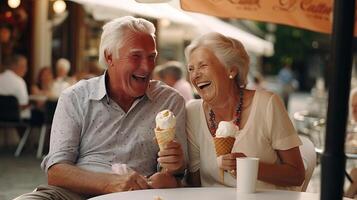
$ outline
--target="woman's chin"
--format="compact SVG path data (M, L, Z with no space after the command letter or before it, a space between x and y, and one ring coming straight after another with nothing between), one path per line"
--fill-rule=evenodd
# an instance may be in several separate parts
M215 102L215 99L210 96L201 96L201 97L203 100L204 101L207 103L211 104L211 103Z

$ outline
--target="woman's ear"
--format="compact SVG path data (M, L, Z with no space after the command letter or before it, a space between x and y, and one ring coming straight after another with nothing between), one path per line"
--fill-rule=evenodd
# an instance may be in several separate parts
M238 74L239 72L237 67L235 66L231 66L233 67L230 67L228 71L228 75L231 79L235 78Z
M113 65L113 63L112 54L110 53L106 50L104 52L106 62L108 63L108 67L114 66Z

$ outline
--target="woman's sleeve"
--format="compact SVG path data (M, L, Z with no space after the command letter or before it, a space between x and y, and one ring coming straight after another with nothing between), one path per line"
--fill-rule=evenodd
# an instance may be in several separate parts
M197 102L191 102L186 105L186 115L187 113L186 122L186 130L188 141L188 146L189 166L189 171L191 172L195 172L199 170L200 166L200 150L198 140L198 130L194 130L196 129L194 128L199 126L199 111L197 108L197 104L194 104Z
M272 94L268 102L266 116L266 122L268 137L271 141L272 147L278 150L287 150L301 145L302 144L296 132L287 112L283 103L279 97L275 94Z

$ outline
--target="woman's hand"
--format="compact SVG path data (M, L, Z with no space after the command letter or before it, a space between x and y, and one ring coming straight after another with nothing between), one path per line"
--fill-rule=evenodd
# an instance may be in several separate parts
M157 172L150 177L148 182L151 188L157 189L162 188L174 188L178 186L177 182L175 178L175 177L170 174L166 172Z
M217 159L218 167L224 170L230 171L235 170L236 170L236 158L239 157L248 157L245 154L237 152L233 153L232 153L224 155L217 157Z

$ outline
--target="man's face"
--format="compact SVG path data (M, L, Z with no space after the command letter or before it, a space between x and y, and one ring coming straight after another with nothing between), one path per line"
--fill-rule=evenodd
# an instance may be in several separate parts
M130 98L136 98L144 95L149 83L150 76L155 66L155 62L157 54L156 47L155 39L151 35L140 33L134 33L129 31L124 34L126 37L124 40L123 46L119 48L119 56L118 58L112 54L108 56L106 56L108 64L108 72L110 79L110 84L114 84L111 86L117 91L110 91L116 93L120 93L120 95L124 95Z

